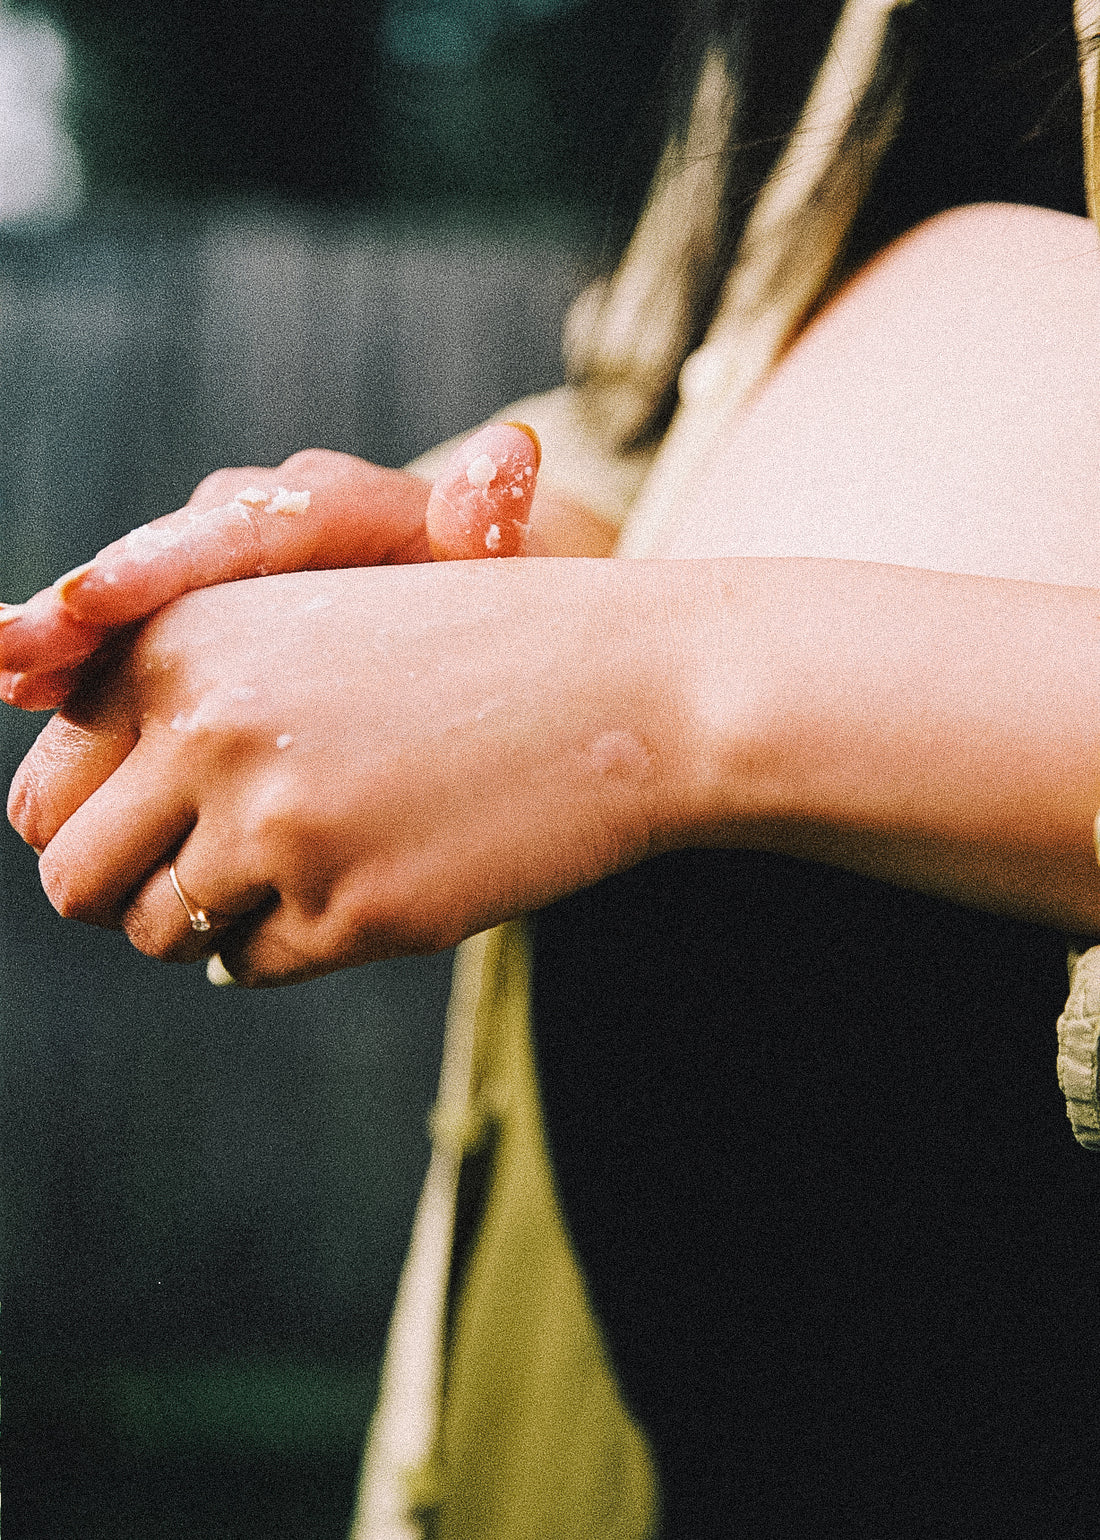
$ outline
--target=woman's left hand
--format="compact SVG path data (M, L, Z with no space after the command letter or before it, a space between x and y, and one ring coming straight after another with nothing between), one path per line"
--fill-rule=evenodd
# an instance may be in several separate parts
M294 981L384 956L437 949L637 860L667 837L678 728L673 681L679 649L666 638L664 597L651 564L552 560L543 562L464 562L277 576L196 591L159 613L85 691L50 722L15 778L8 811L17 830L39 851L45 892L61 914L125 931L141 951L184 962L217 951L237 980L254 986ZM184 896L212 921L209 934L196 933L168 878L172 861Z
M353 456L322 450L299 451L276 469L248 468L218 470L203 480L184 508L132 531L22 605L0 605L0 700L28 710L53 709L79 689L85 673L124 630L193 589L275 573L494 556L573 554L559 542L599 524L561 496L542 500L550 541L529 529L541 450L534 430L517 423L487 424L456 448L431 489L416 476L376 466Z

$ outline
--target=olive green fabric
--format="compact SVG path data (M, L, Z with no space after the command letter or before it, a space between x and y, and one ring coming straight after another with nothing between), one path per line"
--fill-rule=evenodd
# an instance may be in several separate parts
M1092 947L1082 953L1071 951L1069 956L1070 992L1066 1007L1058 1021L1059 1051L1057 1061L1058 1080L1067 1102L1067 1112L1076 1140L1086 1149L1100 1152L1100 1099L1098 1095L1098 1069L1100 1065L1100 947Z
M624 1409L563 1223L547 1159L529 1032L529 968L523 927L513 924L497 932L485 959L470 1109L487 1145L487 1179L482 1192L461 1195L481 1212L475 1245L460 1267L437 1457L445 1495L434 1532L443 1540L472 1535L517 1540L521 1537L588 1536L626 1540L653 1532L655 1486L652 1463L643 1437Z
M434 1154L395 1315L378 1411L368 1450L352 1540L466 1540L643 1540L655 1532L658 1503L653 1463L644 1436L624 1408L561 1216L544 1139L530 1035L529 961L524 927L516 922L475 938L460 948L439 1101L432 1122ZM428 1232L448 1227L451 1205L454 1216L441 1377L430 1383L434 1351L421 1352L437 1321L435 1299L420 1285L439 1257Z

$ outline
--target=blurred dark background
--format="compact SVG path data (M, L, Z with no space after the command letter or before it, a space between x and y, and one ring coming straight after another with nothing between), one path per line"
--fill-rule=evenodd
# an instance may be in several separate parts
M21 598L132 525L181 504L198 478L219 464L273 463L312 443L398 464L520 394L558 383L561 315L602 247L630 218L659 135L660 114L637 107L656 93L673 18L661 4L397 4L58 0L31 8L0 7L0 111L12 91L31 116L31 132L0 144L0 595ZM402 961L258 996L210 989L201 971L161 968L117 938L59 922L41 897L32 856L10 835L0 839L0 972L4 1121L5 1520L9 1540L335 1539L345 1535L387 1320L428 1150L424 1124L436 1080L450 957ZM5 783L43 719L0 713L0 769Z
M33 6L0 4L0 596L19 600L132 525L176 506L213 466L275 461L310 443L398 464L519 394L557 383L559 321L573 293L628 230L662 139L665 97L683 55L678 6L653 0L294 0L44 0ZM0 839L0 1017L4 1120L5 1479L8 1540L338 1540L344 1533L390 1305L427 1152L424 1119L434 1091L449 959L406 960L258 996L210 990L201 973L147 963L116 937L60 923L39 893L33 859L10 833ZM961 0L930 6L926 65L915 82L910 120L882 173L883 199L864 224L868 246L937 207L990 196L1082 208L1070 4L1044 0ZM10 775L42 719L0 712L0 773Z

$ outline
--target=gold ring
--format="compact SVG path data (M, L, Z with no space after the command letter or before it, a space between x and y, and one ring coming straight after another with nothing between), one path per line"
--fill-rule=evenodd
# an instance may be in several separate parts
M169 877L174 890L181 903L187 912L192 930L201 933L208 932L211 928L211 923L205 911L201 908L192 905L182 888L178 879L174 861L169 868Z

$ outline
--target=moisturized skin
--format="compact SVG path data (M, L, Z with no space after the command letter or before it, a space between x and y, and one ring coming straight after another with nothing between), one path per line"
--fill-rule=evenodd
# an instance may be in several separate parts
M269 573L429 560L424 518L430 486L416 476L375 466L349 455L309 449L292 456L278 468L245 467L218 471L203 480L186 506L130 533L22 605L0 605L0 698L28 710L57 707L77 684L80 667L117 631L194 589Z
M243 984L285 983L374 957L441 946L663 849L694 844L787 850L985 907L1100 935L1100 885L1091 832L1100 797L1100 620L1096 472L1100 459L1100 383L1086 361L1100 354L1100 264L1086 223L1026 210L973 210L931 222L873 264L807 330L698 478L660 560L454 562L262 578L195 593L161 611L51 722L14 781L9 808L15 828L39 850L45 891L62 914L124 929L144 951L180 961L218 950ZM823 560L743 552L760 503L778 528L813 532L816 511L828 497L851 545ZM869 411L862 338L891 337L920 311L905 352L882 348ZM216 921L208 943L193 934L167 875L173 857L185 892ZM923 571L889 530L909 538L930 509ZM962 500L951 447L960 433L976 468ZM904 454L910 405L924 401L921 453ZM1001 258L1021 293L1011 303L986 281ZM1044 521L1034 529L1034 457L1044 466ZM1014 562L1010 581L999 576L1007 527ZM815 436L815 400L838 430ZM311 486L283 470L271 485ZM52 655L42 646L32 660L47 675Z
M250 984L299 979L397 952L433 950L640 858L663 819L656 798L681 777L663 772L644 723L660 717L662 742L670 732L657 701L675 695L676 647L662 648L668 683L656 693L643 618L659 600L660 571L651 566L649 593L640 592L626 563L549 562L451 563L274 576L196 592L166 609L145 628L122 669L52 719L40 742L40 776L30 762L11 793L10 814L29 842L45 850L39 867L48 897L66 915L126 931L141 950L180 961L219 951L234 978ZM194 934L167 877L171 859L185 893L214 923L208 937ZM562 613L560 584L544 580L553 568L565 580L573 603Z

